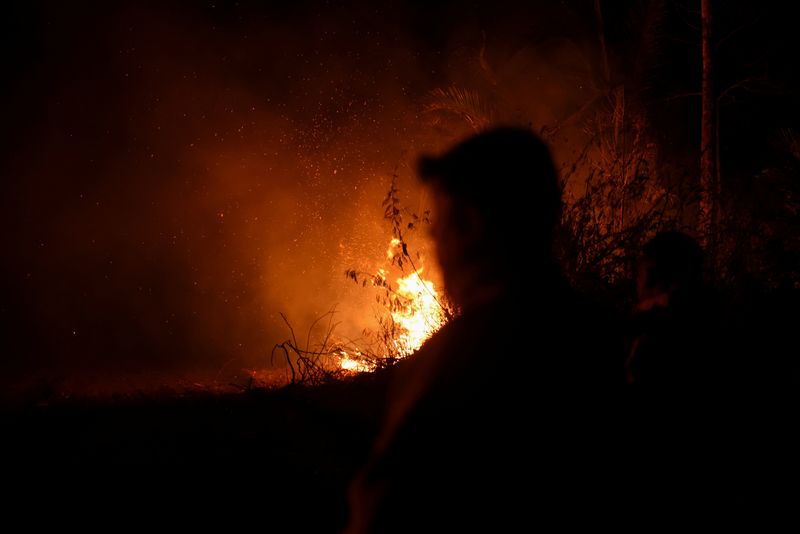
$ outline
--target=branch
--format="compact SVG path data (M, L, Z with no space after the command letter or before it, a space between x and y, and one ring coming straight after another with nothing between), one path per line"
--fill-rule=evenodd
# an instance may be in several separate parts
M293 342L295 346L297 346L297 342L294 330L293 329L286 316L281 312L280 311L280 315L283 320L289 329L292 335L292 342Z
M718 102L720 102L734 91L738 89L742 89L749 92L755 92L755 89L748 85L757 82L767 82L766 77L749 77L738 81L730 85L717 96Z
M286 347L288 341L277 345L273 348L271 356L271 361L274 360L274 355L275 351L279 349L283 350L285 358L288 364L291 371L292 378L291 379L291 383L294 384L296 380L296 374L294 366L289 355L288 351ZM291 326L288 327L291 329Z

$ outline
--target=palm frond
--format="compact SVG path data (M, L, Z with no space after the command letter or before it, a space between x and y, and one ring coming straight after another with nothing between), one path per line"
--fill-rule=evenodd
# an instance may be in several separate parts
M440 122L442 114L454 115L462 119L475 131L480 131L492 123L495 114L492 106L482 98L478 92L454 86L443 89L439 88L432 90L423 106L423 113L432 114L434 122Z

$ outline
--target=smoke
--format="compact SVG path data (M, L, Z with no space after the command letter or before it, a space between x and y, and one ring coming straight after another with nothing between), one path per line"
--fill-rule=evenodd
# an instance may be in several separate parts
M373 321L374 294L344 279L348 267L371 272L384 265L390 230L380 204L395 168L400 176L401 195L413 211L425 210L425 198L412 173L417 153L437 150L468 130L434 129L420 112L425 96L434 88L457 83L493 95L517 120L542 123L576 105L575 92L553 65L563 65L561 44L544 47L546 55L501 39L501 29L491 27L481 68L481 29L475 16L445 20L444 11L393 5L392 18L366 4L322 8L309 4L289 9L243 4L201 7L181 4L63 7L56 3L16 14L28 25L17 36L25 58L14 65L16 76L6 95L11 121L3 161L3 222L2 309L5 382L21 384L43 381L65 390L134 388L184 377L226 380L245 369L268 367L270 348L289 334L279 315L283 311L303 336L314 319L337 305L341 335L354 336Z

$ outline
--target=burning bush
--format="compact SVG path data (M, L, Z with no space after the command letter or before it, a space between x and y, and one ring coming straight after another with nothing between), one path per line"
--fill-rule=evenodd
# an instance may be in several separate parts
M367 372L388 366L413 353L453 316L454 311L444 295L436 288L433 281L424 277L423 256L419 251L412 255L405 235L429 223L429 211L419 215L403 207L399 197L398 172L394 170L389 191L383 201L384 218L391 223L392 235L386 254L386 267L372 273L354 269L345 270L346 277L365 288L372 288L378 290L375 299L382 311L376 315L376 330L364 329L360 339L342 339L336 335L335 307L316 320L311 326L304 345L300 344L288 319L280 314L291 333L291 338L275 346L271 356L281 355L289 367L291 383L321 383L356 372ZM312 342L310 333L320 324L327 325L320 341ZM391 271L397 273L394 282L390 281Z

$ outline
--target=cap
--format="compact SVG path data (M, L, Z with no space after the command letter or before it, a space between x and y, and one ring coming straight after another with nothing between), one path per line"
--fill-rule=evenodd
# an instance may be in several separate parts
M524 206L540 210L538 215L555 219L560 208L560 190L557 173L549 149L541 139L528 129L511 127L503 127L485 131L461 141L440 156L423 155L418 162L418 173L423 182L435 184L447 193L458 198L464 198L488 210L506 212Z

